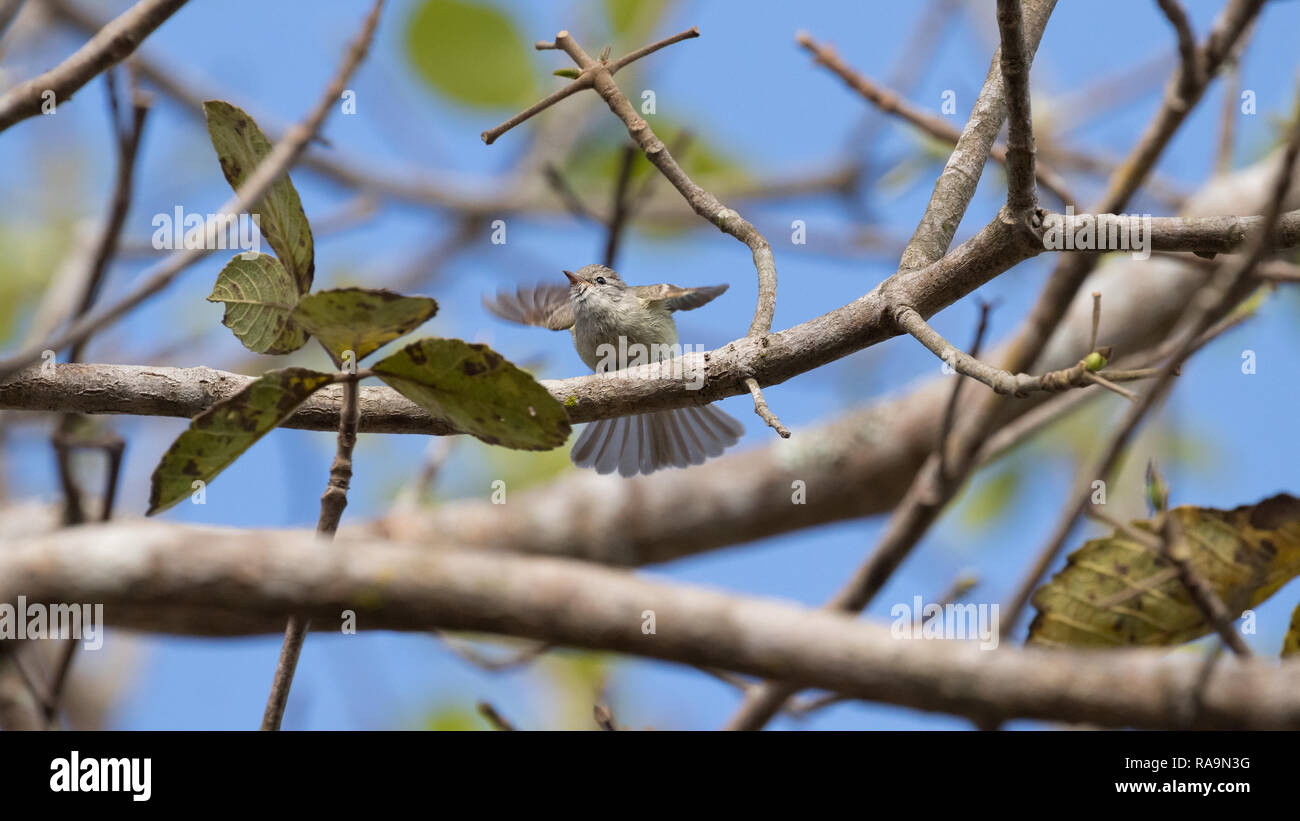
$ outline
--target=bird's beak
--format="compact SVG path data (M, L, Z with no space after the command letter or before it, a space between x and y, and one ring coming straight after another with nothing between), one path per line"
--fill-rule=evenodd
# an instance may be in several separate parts
M579 275L565 269L563 272L572 285L589 284L589 281Z

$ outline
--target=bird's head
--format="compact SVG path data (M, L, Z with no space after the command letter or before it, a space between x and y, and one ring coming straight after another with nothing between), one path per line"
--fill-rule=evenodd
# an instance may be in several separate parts
M629 287L613 269L599 264L592 264L583 267L575 273L567 270L563 271L570 283L570 294L578 305L590 308L618 304L630 293Z

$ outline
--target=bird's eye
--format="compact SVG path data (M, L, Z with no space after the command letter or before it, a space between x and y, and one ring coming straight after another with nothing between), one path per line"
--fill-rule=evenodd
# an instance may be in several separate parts
M595 281L599 284L604 285L602 284L606 284L606 281L604 277L598 276Z

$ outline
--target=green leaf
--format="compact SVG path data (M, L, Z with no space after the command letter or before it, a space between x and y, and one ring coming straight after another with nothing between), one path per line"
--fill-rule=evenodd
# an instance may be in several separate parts
M298 194L286 173L270 187L265 195L256 202L250 211L258 217L261 232L284 266L294 277L300 295L310 291L314 270L314 250L312 234ZM227 181L235 191L245 183L260 163L271 151L271 143L247 113L225 101L211 100L203 103L210 137Z
M225 303L223 322L247 348L258 353L279 355L290 353L302 347L308 339L306 331L290 317L300 298L294 279L274 256L260 254L250 260L239 254L222 269L207 301Z
M340 360L344 352L351 349L357 362L389 342L406 334L432 317L437 312L437 304L432 298L403 296L384 289L340 288L313 293L303 298L292 313L292 318L320 341Z
M616 36L623 37L644 32L651 28L662 15L667 6L666 0L602 0L610 32Z
M574 68L561 68L552 72L553 75L570 79L577 79L580 75L579 69Z
M570 427L564 407L528 373L518 368L485 345L466 343L460 340L429 338L415 342L375 364L371 370L385 382L433 415L490 444L525 450L547 450L562 445L568 438Z
M461 0L423 0L406 27L406 54L421 77L440 93L460 103L481 107L503 107L531 103L536 95L536 79L528 55L532 50L509 17L495 8Z
M971 492L965 503L962 518L964 526L971 529L986 528L1008 511L1018 496L1021 486L1021 474L1015 467L1008 466L997 470L995 474L979 483Z
M333 381L333 375L296 367L267 372L233 396L218 402L194 417L188 429L179 436L163 456L152 476L149 515L153 515L174 505L192 493L194 480L210 481L260 438L291 416L298 406L317 390Z

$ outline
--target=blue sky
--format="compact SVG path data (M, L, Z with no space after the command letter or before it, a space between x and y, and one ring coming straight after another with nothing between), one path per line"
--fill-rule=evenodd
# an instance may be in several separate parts
M880 81L892 75L924 3L860 2L701 2L678 2L654 30L657 38L697 24L703 35L646 59L634 80L656 90L659 114L683 123L759 178L824 169L843 156L864 116L864 104L794 44L799 29L833 44L845 61ZM1291 433L1300 392L1295 355L1300 298L1282 291L1246 326L1207 348L1188 369L1141 447L1164 464L1177 503L1231 507L1299 488L1300 445ZM566 726L564 684L577 662L503 673L479 672L424 635L310 636L286 717L286 727L315 729L419 727L432 711L490 701L522 727ZM230 0L188 5L146 42L146 51L268 122L292 123L314 104L368 3ZM416 3L390 2L371 57L354 78L358 114L331 117L323 132L336 150L381 168L407 169L492 192L510 184L503 175L524 145L519 132L484 147L478 134L514 111L464 108L439 97L416 76L403 51L403 32ZM560 213L544 219L512 219L504 249L481 238L422 290L442 305L425 332L488 342L515 361L541 360L539 376L560 377L584 372L565 335L504 326L481 310L479 296L500 286L543 280L596 259L605 240L598 230ZM966 568L982 580L970 601L1003 602L1050 530L1074 472L1063 448L1044 447L1016 463L1017 483L1007 507L988 522L957 507L929 535L868 611L884 620L892 603L939 595ZM279 636L236 640L145 638L112 727L250 729L259 721L279 644ZM38 226L52 213L98 218L111 186L113 164L100 79L50 117L30 119L0 138L0 185L9 227ZM655 576L816 605L833 593L873 546L884 520L880 517L813 529L654 568ZM1173 33L1153 2L1060 2L1040 47L1033 74L1036 111L1172 51ZM331 434L277 430L211 484L206 506L179 505L166 519L244 526L311 527L334 447ZM203 301L225 258L219 253L188 270L166 293L89 346L88 360L254 369L248 354L220 324L221 308ZM825 197L746 208L745 216L776 238L797 218L809 224L809 247L773 242L782 283L774 327L795 325L856 298L893 272L894 259L835 258L815 248L853 225L842 203ZM731 283L731 291L704 310L679 316L682 341L715 347L745 333L757 291L747 249L728 237L705 229L664 239L633 232L621 252L620 268L629 282ZM215 210L229 196L200 122L160 96L144 137L136 197L123 239L147 242L155 212ZM767 390L768 401L794 431L939 372L931 353L902 337ZM630 659L611 660L609 699L620 721L634 727L709 728L720 726L738 703L735 690L692 669ZM387 203L369 224L317 239L317 287L362 283L375 287L450 229L445 215ZM1242 67L1242 87L1256 92L1259 114L1238 119L1238 164L1259 158L1294 99L1300 3L1269 3ZM912 101L937 111L946 90L956 93L959 126L980 88L996 38L991 0L949 25L933 62L914 66ZM419 465L425 443L408 437L364 436L347 521L379 515ZM1157 107L1162 84L1133 73L1140 95L1069 132L1068 144L1113 156L1125 155ZM129 442L119 503L123 511L144 512L151 469L185 421L121 417L110 422ZM1163 155L1158 173L1195 191L1213 165L1220 91L1216 84ZM491 3L510 12L529 43L569 28L594 52L602 34L597 2ZM967 727L962 720L877 705L839 704L801 723L782 718L775 727L933 729ZM907 186L870 186L863 205L881 229L906 238L921 214L939 166L932 163ZM6 487L22 495L58 498L48 443L29 426L8 441ZM988 336L998 340L1016 326L1049 271L1050 258L1041 256L981 288L980 297L1000 300ZM441 499L486 493L491 471L478 447L461 447L436 488ZM4 83L41 71L75 49L82 39L68 34L5 57ZM1300 587L1291 584L1258 610L1260 652L1275 654ZM349 194L303 169L292 176L312 220L335 212ZM957 239L985 223L1005 195L1000 171L987 171ZM918 143L907 128L889 121L873 155L886 169L912 156ZM977 312L969 298L934 318L936 329L957 341L969 337ZM742 448L769 445L774 434L759 424L746 397L722 402L748 429ZM145 262L131 259L114 267L102 298L124 293ZM1186 0L1196 31L1203 37L1221 3ZM564 62L556 52L529 53L543 88ZM1258 373L1240 374L1241 350L1257 352ZM1096 180L1075 187L1084 204L1101 191ZM1140 199L1134 206L1160 215L1160 203ZM1084 523L1070 545L1096 531Z

